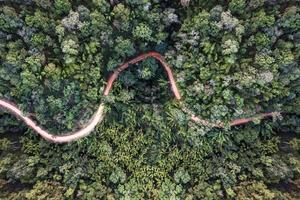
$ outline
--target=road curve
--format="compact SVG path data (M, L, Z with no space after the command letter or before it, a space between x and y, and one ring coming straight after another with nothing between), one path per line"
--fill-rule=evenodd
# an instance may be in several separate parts
M104 107L104 103L100 103L100 104L97 110L86 125L81 129L77 131L68 133L62 134L57 135L50 133L39 126L29 117L23 114L21 110L11 102L7 100L0 99L0 107L6 110L10 113L14 115L25 123L28 127L32 129L44 139L50 142L57 143L66 143L74 141L84 137L90 134L99 123L103 120L105 114ZM181 97L180 93L178 89L171 69L165 61L164 57L160 53L153 51L151 51L140 55L120 65L110 76L108 80L105 88L103 92L103 96L107 96L112 88L114 82L122 71L126 69L131 65L135 64L150 57L152 57L159 61L166 73L170 84L171 90L175 96L176 100L180 101ZM281 114L276 111L275 112L263 113L259 114L255 117L235 119L228 123L229 126L236 126L248 123L253 121L258 118L261 119L271 117L275 117ZM225 128L225 123L221 122L212 122L201 118L193 114L190 114L190 120L200 124L204 126L208 126L218 128ZM192 113L186 109L182 109L187 113Z

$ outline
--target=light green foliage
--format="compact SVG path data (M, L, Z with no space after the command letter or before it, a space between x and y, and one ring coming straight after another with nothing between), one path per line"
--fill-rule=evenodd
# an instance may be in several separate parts
M273 191L268 190L265 184L261 182L257 182L249 183L245 182L247 183L241 183L241 185L237 187L236 186L237 198L239 200L270 200L274 199L275 195Z
M141 39L147 41L151 41L152 30L147 25L143 23L138 24L134 29L133 32L133 36L137 39Z
M124 183L126 179L126 174L121 170L123 169L118 168L110 175L109 179L112 183L116 184L117 183Z
M184 169L180 168L175 172L174 176L174 180L178 183L182 183L185 184L189 182L191 179L191 178L188 172L187 173Z
M130 27L130 9L126 8L124 4L120 3L121 4L118 4L113 8L112 15L114 19L114 21L113 23L115 24L116 28L118 28L124 31L128 31Z
M62 41L61 46L62 51L64 54L65 63L68 64L74 63L75 62L76 56L78 53L78 51L79 45L77 41L74 41L77 39L71 39L72 38Z
M48 31L50 27L49 20L45 15L43 12L38 10L38 11L35 12L34 15L30 16L26 16L25 20L26 24L27 25L33 28L37 28L42 30L44 31Z
M108 1L104 0L92 0L93 6L97 6L95 7L100 10L102 12L108 12L109 9L110 11L110 6Z
M275 19L273 15L267 15L265 11L262 10L258 12L250 19L250 24L252 21L251 27L250 25L249 29L254 32L259 30L258 29L266 28L270 27L275 24Z
M37 4L36 5L46 9L49 9L50 8L52 4L50 0L35 0L33 1Z
M55 0L54 3L55 12L58 14L64 14L68 13L71 9L71 2L70 4L69 0Z
M58 184L59 183L47 182L37 182L34 186L32 190L31 190L25 194L26 199L30 199L43 200L43 199L56 200L63 199L62 190L63 192L63 187Z
M231 0L229 4L229 8L232 13L243 14L243 12L246 6L246 1L244 0Z
M168 199L173 200L180 200L181 198L180 193L181 195L182 189L183 188L179 185L177 185L169 180L170 179L166 179L162 184L162 188L160 193L159 194L159 199L166 200Z
M62 42L62 52L70 55L77 55L78 53L78 48L79 46L76 41L72 40L73 39L69 39Z
M154 58L150 58L142 62L137 70L138 74L136 75L142 79L150 80L148 79L150 79L157 74L159 66Z
M295 138L291 140L290 143L291 146L293 150L298 151L300 150L300 140L296 138Z
M0 142L0 150L3 151L8 150L11 145L11 143L8 139L4 138L5 139L1 139Z
M87 138L68 144L51 144L42 139L5 111L0 111L0 199L197 199L299 199L300 156L299 147L300 119L299 76L300 43L299 8L297 0L235 0L225 1L191 0L188 7L182 7L179 1L143 0L124 0L113 6L106 0L79 1L57 0L12 0L1 3L0 11L0 97L11 100L40 125L55 134L77 130L89 120L101 101L105 101L108 110L105 119ZM133 65L120 74L108 97L103 97L102 93L109 74L122 63L147 51L157 51L164 55L173 72L182 96L181 102L174 101L164 69L155 58L149 58ZM262 119L258 118L246 125L222 129L207 127L189 120L188 115L182 111L183 106L191 113L212 121L229 122L233 120L275 110L286 111L281 117Z
M237 53L238 51L239 46L237 45L239 45L237 41L232 40L228 39L230 40L227 40L223 43L225 44L222 44L223 49L222 53L225 55Z

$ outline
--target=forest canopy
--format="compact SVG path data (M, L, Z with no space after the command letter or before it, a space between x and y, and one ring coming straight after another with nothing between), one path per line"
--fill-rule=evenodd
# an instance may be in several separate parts
M106 114L102 123L98 124L93 132L85 138L66 144L55 144L45 141L23 123L4 109L0 109L0 199L142 199L228 199L251 200L270 199L285 200L300 199L300 9L298 0L109 0L1 0L0 5L0 98L12 102L41 126L58 136L62 132L71 132L82 128L91 118L101 102L105 103ZM154 50L161 55L171 68L182 98L179 102L173 96L166 73L157 59L148 58L131 65L121 73L107 96L102 95L109 76L123 63L137 56ZM184 109L208 121L224 123L224 128L213 127L191 121ZM254 117L249 123L233 127L229 126L231 120ZM281 112L280 116L263 119L256 116L261 112Z

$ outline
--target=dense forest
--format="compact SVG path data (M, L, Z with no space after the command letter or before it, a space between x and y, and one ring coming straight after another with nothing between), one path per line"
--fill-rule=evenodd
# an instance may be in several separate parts
M105 103L105 117L88 136L68 143L56 144L45 140L18 118L0 107L0 199L6 200L21 199L43 200L76 199L118 199L129 200L142 199L183 200L206 199L210 200L225 199L252 200L300 200L300 0L0 0L0 99L11 102L40 126L56 135L81 129L90 120L100 103ZM116 79L108 95L102 95L109 76L123 63L147 52L156 52L161 55L172 70L181 97L180 101L174 97L168 76L158 59L151 57L130 64ZM195 115L204 120L213 123L222 122L222 128L191 120L190 115ZM250 122L230 127L232 120L250 118ZM266 118L259 117L259 113L276 112L281 114Z

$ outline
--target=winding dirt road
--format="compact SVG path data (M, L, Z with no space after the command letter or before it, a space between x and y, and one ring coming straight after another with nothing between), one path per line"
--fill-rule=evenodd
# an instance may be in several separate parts
M11 102L7 100L0 99L0 107L7 110L7 111L23 121L28 127L32 129L43 138L49 142L58 143L65 143L74 141L84 137L88 135L93 131L97 124L103 120L105 114L104 107L104 103L100 103L100 104L97 110L86 125L81 129L77 131L68 133L62 134L57 135L50 133L39 126L29 117L24 115L24 113L16 106ZM171 89L176 99L179 101L181 100L181 96L176 84L173 74L171 69L165 61L164 57L158 52L151 51L147 53L142 54L134 58L129 61L122 64L115 70L109 78L103 93L104 96L107 96L112 88L113 83L117 78L119 74L130 66L148 58L152 57L159 61L162 66L166 72L168 77ZM267 113L263 113L259 114L255 117L245 118L236 119L230 122L229 121L229 126L236 126L248 123L253 121L258 118L261 119L269 117L274 117L280 115L280 112L271 112ZM185 108L183 111L189 114L190 120L203 125L213 127L220 128L224 128L225 124L222 122L211 122L189 113L192 113Z

